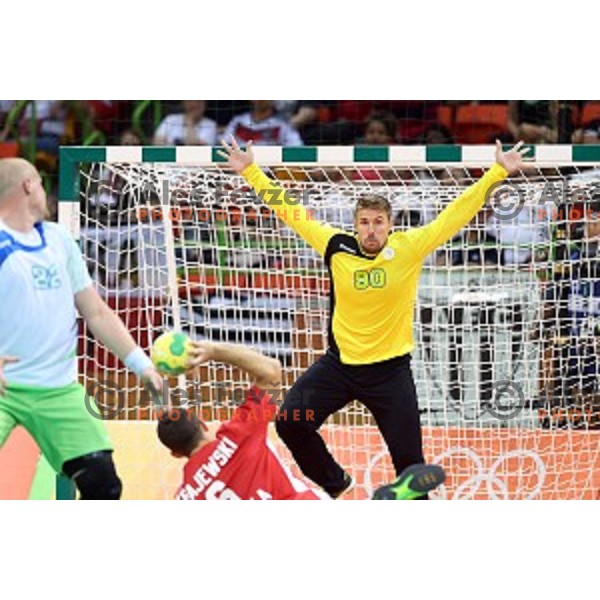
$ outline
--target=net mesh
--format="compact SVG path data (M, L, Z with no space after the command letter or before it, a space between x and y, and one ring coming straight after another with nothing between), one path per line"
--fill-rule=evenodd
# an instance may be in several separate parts
M418 393L426 459L444 465L449 477L436 496L447 498L594 498L600 489L599 406L597 384L597 347L600 330L600 282L596 275L598 231L595 195L600 177L595 165L532 169L495 190L489 204L457 237L427 258L422 272L415 315L413 370ZM247 344L281 360L284 366L284 392L325 351L329 308L329 281L322 259L286 226L249 189L244 180L218 166L200 168L169 164L118 164L94 163L81 166L80 240L91 273L103 298L117 311L145 350L164 329L180 328L194 338ZM352 232L354 202L363 193L383 194L391 201L395 229L424 225L482 174L482 167L305 166L268 167L269 176L298 191L316 219ZM395 477L391 463L370 413L357 400L328 420L321 430L336 457L358 480L354 498L368 498L374 487ZM82 329L81 370L85 385L93 388L98 414L114 420L143 421L152 417L151 403L132 376L86 331ZM206 420L226 419L243 399L245 378L232 367L211 363L194 379L171 381L167 392L173 403L187 403ZM173 490L172 462L136 488L137 497L172 497ZM123 460L141 460L134 436ZM279 445L286 461L296 470L289 454Z

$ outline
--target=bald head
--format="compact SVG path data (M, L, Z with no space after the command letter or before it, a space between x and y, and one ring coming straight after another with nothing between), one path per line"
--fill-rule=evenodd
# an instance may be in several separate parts
M26 232L33 228L34 224L49 217L46 193L40 175L35 167L26 160L12 158L0 160L0 218L7 224L17 230Z
M8 158L0 160L0 203L9 196L25 194L23 187L23 183L28 180L34 181L40 178L36 168L30 163L24 159L20 158Z

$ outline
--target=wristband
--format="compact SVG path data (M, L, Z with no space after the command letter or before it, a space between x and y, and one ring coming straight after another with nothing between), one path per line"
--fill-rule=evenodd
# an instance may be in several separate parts
M146 369L154 367L152 360L147 356L143 349L138 346L125 358L124 362L127 368L139 377L141 377L143 373Z

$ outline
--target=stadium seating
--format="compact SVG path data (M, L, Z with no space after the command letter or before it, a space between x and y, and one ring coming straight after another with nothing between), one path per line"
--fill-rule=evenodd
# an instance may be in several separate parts
M600 102L590 102L586 103L583 109L581 117L581 124L584 126L589 123L596 120L600 119Z
M20 149L19 143L10 141L12 142L6 142L0 143L0 158L7 158L18 157Z
M437 118L438 122L452 132L454 125L454 119L455 107L451 106L440 105L437 109Z
M492 104L486 105L468 104L457 107L455 122L453 129L457 143L483 144L492 142L496 137L506 131L508 118L508 106L505 104Z

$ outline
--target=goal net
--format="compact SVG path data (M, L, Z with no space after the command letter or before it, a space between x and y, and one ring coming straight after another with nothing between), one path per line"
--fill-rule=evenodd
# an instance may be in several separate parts
M600 330L600 280L597 276L600 196L600 164L571 160L541 162L497 188L480 214L457 236L427 258L423 269L415 312L413 368L418 394L426 460L444 465L449 478L436 495L442 498L592 498L600 488L600 422L597 361ZM330 283L322 259L268 209L241 178L211 159L199 161L174 152L170 162L143 162L140 148L136 159L124 158L122 153L79 165L75 184L79 186L79 202L61 202L61 218L79 239L90 271L102 296L115 308L145 350L164 329L180 329L194 338L247 344L281 360L284 366L284 392L326 349ZM385 195L392 204L395 230L427 224L492 163L493 148L481 146L478 159L465 160L468 151L427 163L413 146L398 161L390 155L352 163L347 148L319 148L316 158L284 161L280 149L258 149L258 162L272 178L293 189L316 219L352 232L354 201L365 192ZM82 329L80 372L90 392L90 409L107 420L116 444L115 457L124 482L125 497L172 498L183 464L170 460L155 439L151 399L103 347ZM395 476L383 441L367 409L357 400L326 422L321 431L337 460L357 478L356 498L368 498L375 487ZM198 379L171 380L165 391L171 403L188 405L206 421L226 419L244 398L245 377L228 366L212 363L202 369ZM293 460L272 432L287 463L297 472Z

